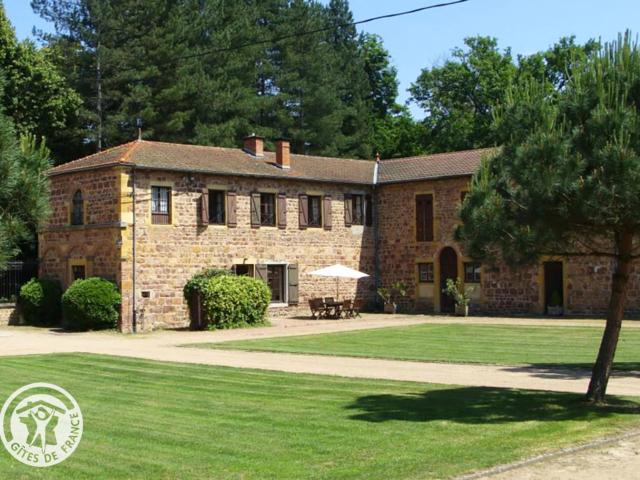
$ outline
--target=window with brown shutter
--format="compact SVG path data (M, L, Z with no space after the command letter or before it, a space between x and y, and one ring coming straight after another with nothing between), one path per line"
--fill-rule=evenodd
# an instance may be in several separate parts
M345 226L349 228L352 224L352 195L348 194L344 194L344 212Z
M308 198L306 194L299 194L299 229L306 229L308 226Z
M279 193L277 200L277 214L278 228L285 229L287 225L286 213L287 205L287 199L285 193Z
M200 213L199 222L202 225L209 225L209 195L207 190L205 189L202 194L200 198L200 202L199 209Z
M276 226L275 194L271 193L260 193L260 226Z
M227 203L226 207L227 213L227 226L231 228L237 227L236 201L236 192L230 191L226 194L227 199Z
M308 206L307 210L308 214L308 227L321 228L322 226L322 196L308 196Z
M327 194L324 198L324 230L332 230L332 197Z
M208 190L208 223L216 225L225 225L225 192L222 190Z
M364 225L365 222L364 195L359 194L355 194L351 196L352 208L352 225Z
M163 225L171 224L171 187L159 186L151 186L152 193L152 206L151 210L152 216L152 223Z
M433 194L422 194L416 196L416 240L419 242L433 241L434 234L433 221Z
M258 191L251 194L250 201L250 216L251 226L254 228L259 228L261 224L261 217L260 213L261 201L261 195Z

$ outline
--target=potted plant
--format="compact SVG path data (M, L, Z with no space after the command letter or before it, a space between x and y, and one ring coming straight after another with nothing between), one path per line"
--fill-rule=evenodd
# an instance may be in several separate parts
M453 298L455 305L455 314L458 316L468 316L470 299L460 278L459 278L454 281L453 279L447 279L445 288L443 289L443 293Z
M393 284L390 288L379 288L377 292L382 299L384 303L384 313L396 314L398 307L397 301L402 298L406 296L407 292L407 286L403 282L399 281Z
M552 293L549 303L547 307L547 314L551 316L559 316L563 315L563 309L562 300L560 295L557 290Z

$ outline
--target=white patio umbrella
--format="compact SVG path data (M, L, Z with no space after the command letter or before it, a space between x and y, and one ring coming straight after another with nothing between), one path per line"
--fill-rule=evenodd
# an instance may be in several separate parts
M369 277L369 275L351 268L338 264L326 267L310 272L310 275L325 277L331 277L336 278L336 299L339 299L339 286L340 278L360 279L361 278Z

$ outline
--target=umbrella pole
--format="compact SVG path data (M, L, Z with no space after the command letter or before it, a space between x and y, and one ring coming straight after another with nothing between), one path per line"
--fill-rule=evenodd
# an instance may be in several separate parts
M336 277L337 280L336 285L336 300L339 301L339 289L340 277Z

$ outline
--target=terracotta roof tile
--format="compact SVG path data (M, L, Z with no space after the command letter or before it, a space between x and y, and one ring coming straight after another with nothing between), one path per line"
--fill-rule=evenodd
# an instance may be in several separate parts
M450 177L472 175L478 168L483 157L495 151L495 148L480 149L403 158L386 160L381 161L379 170L378 183L382 184Z
M48 174L56 175L89 169L118 165L134 165L139 168L196 172L216 174L320 181L359 184L373 184L375 162L371 161L291 154L291 169L284 170L275 165L275 152L265 152L264 157L255 157L239 149L145 141L134 141L52 168ZM378 172L378 183L383 184L467 175L473 174L480 164L481 158L496 149L480 149L449 153L385 160L380 162Z
M217 174L296 179L363 184L371 184L375 165L374 161L345 159L291 154L291 168L286 170L275 165L275 152L265 152L264 157L254 157L239 149L189 145L144 141L137 141L55 167L50 172L50 176L78 170L110 165L135 165L141 168L201 172Z

